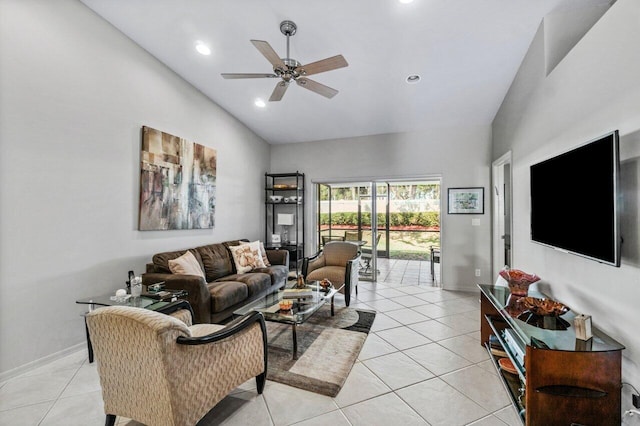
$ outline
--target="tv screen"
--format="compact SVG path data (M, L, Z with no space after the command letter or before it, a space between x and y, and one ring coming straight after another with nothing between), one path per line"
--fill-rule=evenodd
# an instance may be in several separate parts
M531 166L530 171L531 206L531 239L535 242L614 266L620 266L620 245L618 193L619 181L619 136L617 130L576 148Z

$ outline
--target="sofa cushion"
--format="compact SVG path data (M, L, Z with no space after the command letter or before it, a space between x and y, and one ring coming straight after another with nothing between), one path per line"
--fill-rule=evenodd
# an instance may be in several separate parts
M251 297L265 290L271 286L271 278L269 274L254 272L244 274L234 274L221 278L216 282L225 282L230 281L243 283L246 287L248 292L248 297Z
M197 247L195 251L199 253L204 267L206 281L211 282L221 277L234 273L233 262L229 251L225 245L220 243Z
M202 268L202 261L199 253L195 250L180 250L178 251L164 252L156 254L152 257L152 262L155 267L155 272L160 273L172 273L169 265L168 261L176 259L184 255L187 251L191 251L194 256Z
M219 312L245 300L248 296L248 289L246 284L235 281L227 281L223 282L214 282L207 285L211 296L211 312Z
M269 275L271 279L271 285L278 283L285 283L289 272L288 267L281 265L273 265L268 267L256 269L252 272L257 272L264 273Z
M200 276L204 278L204 274L199 262L198 261L191 251L186 251L184 255L181 256L176 259L169 259L168 262L170 270L174 274L178 274L195 275Z
M259 243L261 253L265 266L267 267L271 266L270 262L267 255L266 250L262 241L258 241Z
M236 246L229 246L237 273L241 274L252 271L253 269L266 267L263 261L258 241L251 243L247 243Z

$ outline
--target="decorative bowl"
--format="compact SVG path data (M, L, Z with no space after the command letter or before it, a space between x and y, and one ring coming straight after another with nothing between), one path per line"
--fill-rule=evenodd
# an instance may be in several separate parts
M518 296L526 296L528 293L528 287L532 284L540 280L541 278L534 274L529 274L521 270L505 268L499 272L499 275L507 281L511 294Z
M319 285L325 290L331 287L332 283L328 279L324 278L324 279L320 281Z
M283 196L277 195L271 195L269 197L272 202L281 202L283 198Z
M517 371L515 367L511 361L507 358L501 358L497 361L501 369L509 373L513 374L517 374Z
M555 317L560 316L568 312L570 308L563 304L549 299L543 299L531 297L522 297L520 302L527 310L535 315L544 316L553 316Z
M281 311L287 311L291 310L293 305L293 301L291 300L283 300L279 302L279 307Z

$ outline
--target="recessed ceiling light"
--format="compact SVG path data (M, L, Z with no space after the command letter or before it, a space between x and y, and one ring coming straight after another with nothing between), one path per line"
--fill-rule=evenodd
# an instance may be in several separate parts
M420 80L420 76L418 75L410 75L406 78L406 82L410 84L414 84L419 82Z
M196 44L196 49L200 54L205 55L209 55L211 54L211 50L210 49L205 43L201 41L197 41Z
M400 3L404 4L408 4L413 2L413 0L399 0Z
M257 107L262 108L263 108L267 105L266 104L263 99L257 98L254 103Z

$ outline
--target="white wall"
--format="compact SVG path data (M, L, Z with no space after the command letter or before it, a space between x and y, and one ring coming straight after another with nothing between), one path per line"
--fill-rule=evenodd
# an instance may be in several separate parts
M312 182L329 182L362 180L376 178L398 179L440 176L442 181L441 245L442 250L441 269L442 284L446 289L476 290L477 281L492 282L489 276L491 252L490 237L490 200L488 192L490 175L490 144L491 136L489 127L470 127L464 128L441 128L419 133L388 134L344 139L272 146L272 172L298 171L305 173L307 189L305 196L307 203L306 215L307 241L315 241L315 231L316 217L314 209L315 194ZM448 187L485 187L485 215L447 215L446 210L446 195ZM471 218L480 219L480 226L471 226ZM475 268L480 268L484 275L479 278L475 277ZM307 250L308 254L313 247L308 243Z
M544 72L544 37L550 37L542 27L508 95L494 122L494 159L511 149L513 154L513 196L514 212L513 251L514 267L538 274L551 295L569 305L576 311L592 315L595 326L603 330L626 346L623 356L623 379L640 389L640 336L638 332L640 293L640 199L639 195L640 157L640 62L637 43L640 37L640 4L637 0L618 0L545 79ZM624 239L621 267L617 268L556 251L531 242L529 236L529 165L602 135L617 128L621 135L621 184L624 208L621 226ZM591 218L585 211L586 232L597 232L597 218ZM630 407L630 398L623 396L623 407ZM624 391L627 397L629 388L625 386ZM558 208L576 208L569 205Z
M153 253L238 238L260 238L263 233L263 194L264 174L269 168L269 145L111 26L77 1L3 0L0 4L0 184L0 377L12 374L34 362L85 342L82 307L74 302L79 298L108 293L124 285L128 269L141 273ZM212 230L137 232L141 128L144 124L218 150L216 228Z

